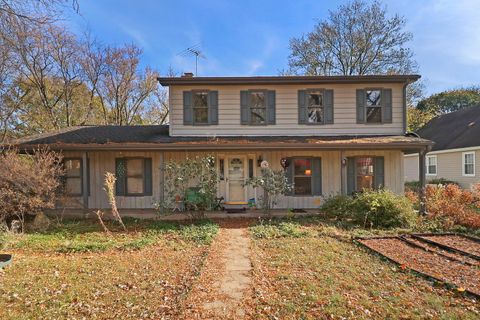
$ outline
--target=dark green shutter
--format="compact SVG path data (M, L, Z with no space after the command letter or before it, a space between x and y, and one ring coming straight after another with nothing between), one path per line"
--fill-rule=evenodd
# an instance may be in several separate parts
M306 102L306 90L299 90L298 93L298 123L300 124L304 124L307 122L306 115L307 117Z
M250 116L248 104L248 91L240 91L240 98L241 118L241 124L249 124L250 122Z
M276 92L272 90L268 90L270 91L267 91L267 124L275 124L276 120Z
M382 123L392 123L392 90L390 89L383 89L382 92L381 97L382 109Z
M208 120L209 124L214 125L218 124L218 91L209 91L208 96L209 118Z
M119 196L124 196L126 192L125 193L126 185L126 162L124 158L119 158L115 159L115 165L116 187L116 195Z
M334 105L333 94L333 90L325 90L324 93L325 114L325 124L333 124L334 122Z
M192 103L193 105L192 96L192 92L190 91L184 91L183 94L183 113L184 111L183 117L183 121L184 125L193 125L193 108Z
M357 115L357 123L365 123L365 90L361 89L357 89L356 92Z
M374 160L374 185L376 189L379 189L384 187L384 174L385 176L384 169L384 157L375 157Z
M144 195L147 196L151 196L152 194L152 159L150 158L145 158L144 161Z
M356 192L356 167L355 158L351 157L350 157L348 158L347 159L347 194L352 194L355 190Z
M286 172L285 172L288 184L291 185L294 183L293 177L294 171L294 165L293 158L287 158L287 163L288 161L289 165L286 169ZM293 187L292 190L287 194L289 195L293 195L294 193Z
M321 158L313 158L312 161L312 194L315 195L321 195L322 193L322 177L321 162Z

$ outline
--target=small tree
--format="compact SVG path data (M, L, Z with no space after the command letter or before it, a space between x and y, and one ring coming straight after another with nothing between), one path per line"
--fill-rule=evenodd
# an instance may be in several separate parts
M265 213L269 213L269 212L276 204L279 196L283 195L292 190L292 185L288 184L288 181L283 170L276 171L271 169L267 161L263 161L261 164L261 175L258 177L252 177L246 181L245 185L250 185L254 188L259 188L259 187L263 189L263 196L259 197L261 207Z
M0 224L4 224L16 219L21 222L22 230L24 230L25 215L29 214L35 215L45 209L54 208L61 185L60 177L62 176L64 171L61 162L62 156L57 153L44 149L35 151L31 154L19 154L17 150L7 150L0 154Z
M204 157L188 158L181 162L175 161L170 161L166 162L164 170L164 180L165 196L163 201L154 205L160 210L165 213L171 212L175 208L178 203L183 203L185 211L191 214L192 218L197 218L202 217L205 210L213 210L215 205L215 200L217 193L218 174L215 165L215 158L209 155ZM189 198L189 190L194 190L195 195L195 199Z
M118 211L116 202L115 189L116 180L117 180L114 174L110 172L106 172L105 175L104 191L106 192L114 219L118 222L119 222L125 232L127 230L125 225L124 224L119 212ZM101 215L97 213L97 217L98 215L100 222L101 220Z

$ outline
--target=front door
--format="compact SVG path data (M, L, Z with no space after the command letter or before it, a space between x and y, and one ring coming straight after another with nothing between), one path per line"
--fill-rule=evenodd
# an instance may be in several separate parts
M246 188L244 187L245 179L245 163L246 165L245 157L239 156L233 156L228 158L227 165L228 166L227 171L227 193L228 197L227 201L232 202L244 202L246 198Z

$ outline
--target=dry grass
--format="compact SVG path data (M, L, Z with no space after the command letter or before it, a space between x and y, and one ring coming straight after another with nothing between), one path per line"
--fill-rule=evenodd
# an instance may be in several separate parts
M358 319L422 319L426 318L465 319L478 319L480 312L478 302L430 282L413 274L400 270L394 265L367 252L353 243L346 237L347 231L319 225L310 221L310 225L301 225L296 222L280 225L266 225L251 228L252 240L252 257L254 265L253 279L255 292L250 313L265 319L334 319L351 318Z

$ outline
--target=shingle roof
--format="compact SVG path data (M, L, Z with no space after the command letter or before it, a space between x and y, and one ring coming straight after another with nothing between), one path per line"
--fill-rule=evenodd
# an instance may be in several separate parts
M188 137L173 137L169 135L169 129L167 125L150 125L148 126L95 126L73 127L46 134L38 135L20 139L11 144L22 149L29 149L44 145L48 145L51 149L71 150L92 149L196 149L221 148L225 149L242 148L343 148L362 148L417 149L422 146L430 145L430 141L414 137L396 136L371 136L366 135L360 136L252 136L218 137L213 136L205 137L192 136Z
M433 119L417 132L419 136L425 139L431 140L435 142L432 151L450 149L480 146L480 105L478 105L440 116Z

